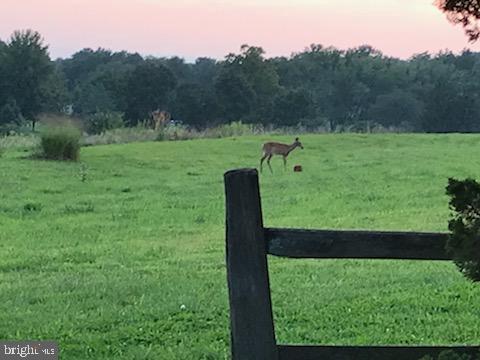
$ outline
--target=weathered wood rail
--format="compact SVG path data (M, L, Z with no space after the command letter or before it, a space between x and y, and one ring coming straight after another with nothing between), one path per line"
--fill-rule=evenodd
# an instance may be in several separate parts
M282 345L276 343L272 310L267 260L267 254L293 258L332 258L446 260L451 259L445 251L445 244L448 235L444 233L354 231L288 229L264 228L263 223L257 169L239 169L226 172L224 176L226 200L226 249L227 277L229 293L231 330L231 351L233 360L317 360L321 359L350 360L415 360L427 355L435 356L445 350L453 350L461 353L478 354L480 346L324 346Z

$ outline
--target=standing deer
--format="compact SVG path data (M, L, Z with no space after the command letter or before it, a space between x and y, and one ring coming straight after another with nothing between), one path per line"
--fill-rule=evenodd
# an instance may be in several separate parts
M161 111L158 109L151 112L150 115L151 126L157 131L164 128L167 122L170 120L171 116L169 112L165 111Z
M273 173L270 163L270 161L273 155L283 155L284 169L286 169L286 159L290 152L294 150L297 146L303 149L303 145L300 142L298 136L291 145L274 142L270 142L264 143L262 147L263 153L260 163L260 172L263 168L263 161L266 159L271 172Z

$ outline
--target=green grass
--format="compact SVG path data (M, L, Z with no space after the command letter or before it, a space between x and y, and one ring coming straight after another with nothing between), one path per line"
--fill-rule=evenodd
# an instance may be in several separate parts
M224 223L223 172L232 168L257 166L260 156L260 144L267 136L172 142L137 143L82 148L80 163L33 160L24 151L8 149L0 159L0 339L54 339L59 341L63 359L229 359L229 325L224 254ZM273 158L274 176L266 170L260 177L265 226L349 229L446 231L449 214L445 192L448 177L480 177L480 135L343 135L313 135L300 137L306 150L297 149L289 156L289 170L297 163L304 167L303 173L284 172L281 158ZM272 294L278 341L284 343L365 344L472 344L480 342L480 309L477 304L480 294L480 286L467 282L450 262L327 260L287 260L270 258ZM273 139L290 142L292 137L278 136Z

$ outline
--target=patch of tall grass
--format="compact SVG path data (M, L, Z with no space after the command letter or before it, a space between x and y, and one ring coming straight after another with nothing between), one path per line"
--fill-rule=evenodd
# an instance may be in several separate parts
M199 129L181 124L168 125L161 130L154 130L146 124L142 123L134 127L119 127L119 118L110 114L104 118L99 115L97 119L101 129L100 133L93 134L83 133L80 140L82 146L118 144L137 142L187 140L205 138L220 138L250 135L299 135L303 134L340 133L388 133L413 132L413 129L405 128L385 127L378 124L366 122L361 124L338 126L333 130L326 123L316 126L300 125L279 127L274 125L252 124L244 123L240 121L233 122L203 129ZM17 134L8 136L0 137L0 149L21 148L36 148L40 143L40 137L36 134ZM59 126L70 119L66 118L63 122L57 120L53 121L43 120L41 128L47 127L51 128ZM108 129L109 125L117 128Z
M34 134L14 134L16 135L0 136L0 152L5 151L9 149L18 149L25 148L23 149L33 148L39 146L40 140L38 136Z
M159 131L157 138L157 140L184 140L204 138L220 138L237 136L261 134L267 133L264 126L260 124L248 124L239 121L226 124L224 124L213 127L200 130L182 125L170 125Z
M153 141L158 138L158 131L140 125L135 127L131 127L119 128L105 131L104 133L92 135L84 135L82 141L82 145L88 146L97 145L118 144L136 142Z
M43 158L54 160L67 160L76 161L79 159L80 151L80 145L81 133L79 129L67 122L64 123L53 126L53 125L46 126L40 133L40 149L38 155Z

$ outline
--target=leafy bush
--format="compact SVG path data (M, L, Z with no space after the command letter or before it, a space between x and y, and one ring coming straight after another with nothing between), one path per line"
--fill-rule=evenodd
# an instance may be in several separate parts
M77 161L79 158L81 133L77 128L70 124L66 123L61 125L53 126L48 126L43 129L40 136L41 137L40 144L41 152L40 156L47 159L60 160L70 160Z
M447 250L453 257L455 263L459 269L465 276L474 281L480 281L480 184L473 179L457 180L450 178L445 192L451 197L449 203L450 207L454 212L453 217L449 222L449 229L451 232L447 244Z
M11 135L16 133L19 127L17 124L13 123L3 123L5 124L0 124L0 136L5 135Z
M0 107L0 134L9 134L15 132L24 121L24 120L19 107L17 105L16 101L11 98L7 100L6 104Z
M122 113L116 112L99 112L89 116L85 119L86 131L90 134L100 134L104 133L108 130L119 128L123 127L124 123Z

